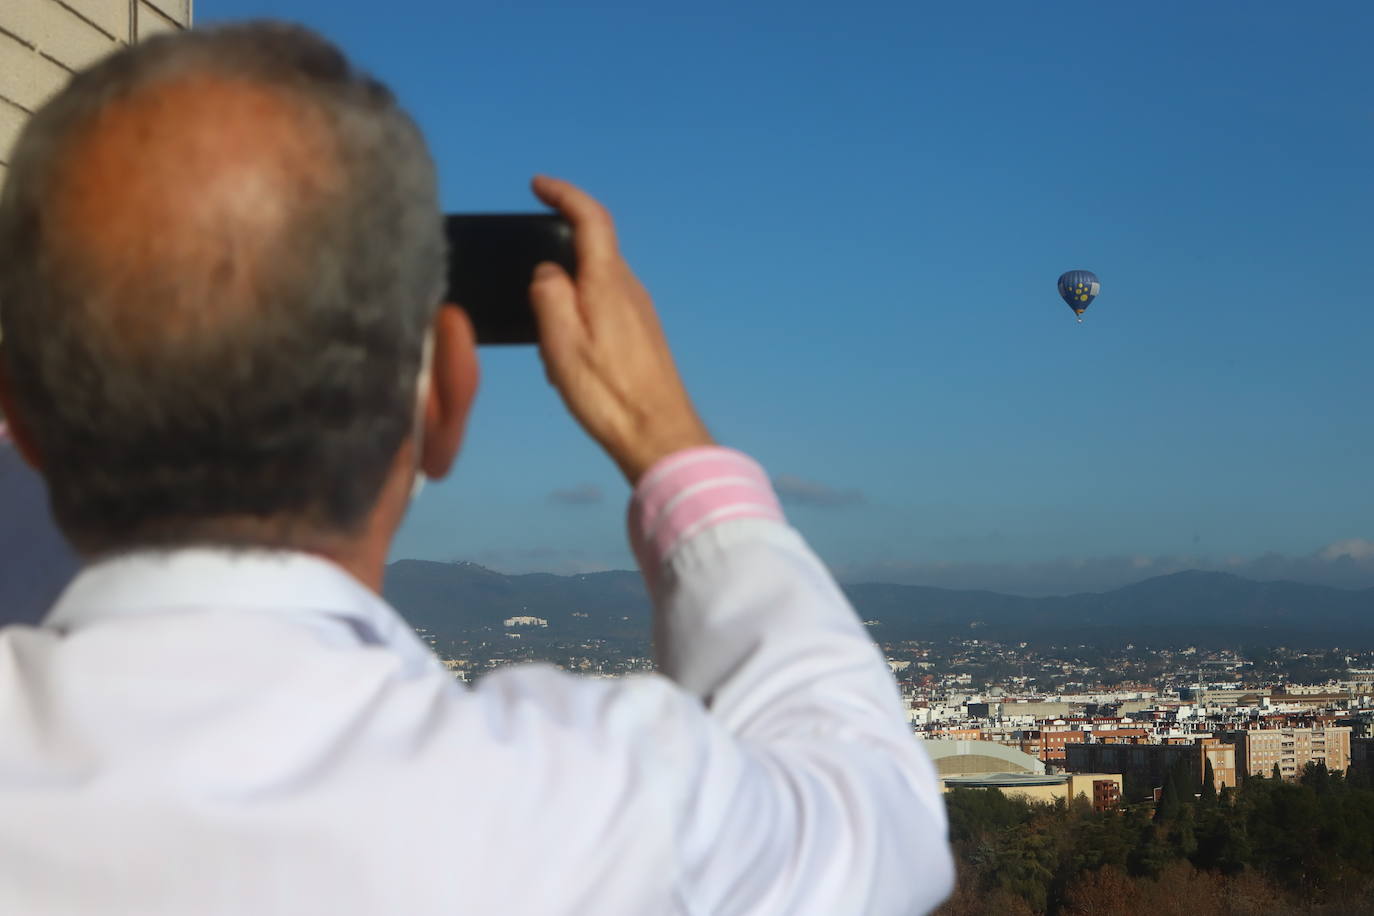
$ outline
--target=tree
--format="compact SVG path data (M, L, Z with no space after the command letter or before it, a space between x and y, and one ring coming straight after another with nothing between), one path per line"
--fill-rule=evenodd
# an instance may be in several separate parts
M1145 914L1187 914L1191 916L1221 916L1224 912L1224 879L1217 874L1197 871L1186 860L1168 864L1155 882L1141 882L1137 888L1135 912Z
M1208 810L1204 813L1196 832L1196 846L1190 861L1200 869L1218 871L1226 875L1236 875L1243 871L1249 861L1250 853L1240 817L1225 807L1219 806Z
M1210 758L1206 758L1205 763L1203 782L1201 788L1201 799L1204 805L1210 805L1215 803L1217 799L1214 770L1213 765Z
M1131 875L1152 878L1156 878L1172 859L1169 849L1161 835L1162 828L1152 824L1147 824L1139 831L1137 841L1128 856L1127 863Z
M1007 828L1020 826L1029 822L1034 817L1034 809L1022 799L1010 797L996 790L958 788L949 792L945 797L949 820L951 840L957 843L978 841Z
M1112 866L1105 866L1098 869L1084 872L1071 883L1065 895L1066 906L1060 911L1068 916L1094 916L1121 911L1123 901L1131 900L1137 894L1134 882L1121 870Z
M1170 824L1168 836L1168 843L1175 856L1182 858L1188 858L1196 853L1198 846L1195 827L1194 805L1185 804L1180 807L1179 815Z
M1164 822L1172 820L1177 817L1181 806L1181 801L1173 771L1166 774L1159 801L1156 807L1154 821L1159 822Z
M1271 778L1275 780L1281 780L1282 776L1278 762L1273 765L1271 774Z
M959 864L959 888L941 916L972 916L985 913L1117 916L1186 913L1190 916L1255 916L1301 912L1336 914L1374 913L1368 902L1374 895L1374 789L1312 765L1295 781L1248 778L1240 787L1225 786L1214 804L1194 804L1184 791L1197 768L1168 772L1156 811L1142 804L1121 812L1095 812L1084 799L1046 806L984 790L955 790L948 795L952 839Z
M1300 778L1300 784L1314 788L1320 794L1324 794L1329 788L1329 775L1325 762L1318 761L1306 763Z

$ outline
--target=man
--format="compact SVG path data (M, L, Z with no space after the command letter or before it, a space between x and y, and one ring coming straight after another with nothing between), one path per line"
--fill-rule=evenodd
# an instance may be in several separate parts
M630 534L655 603L659 674L615 681L579 679L543 665L500 670L470 690L455 682L379 594L388 547L419 477L444 476L458 451L479 374L471 327L460 308L441 307L445 259L433 170L418 131L381 86L356 73L336 50L301 29L260 24L155 39L86 71L32 119L17 144L0 211L0 396L17 446L45 478L56 519L87 565L40 625L0 633L0 912L17 914L910 913L936 904L952 881L934 772L909 734L886 664L827 572L784 521L765 473L744 455L714 446L680 382L649 298L619 254L609 215L586 194L561 180L536 179L534 192L574 225L578 278L544 265L532 280L547 374L573 414L634 485Z

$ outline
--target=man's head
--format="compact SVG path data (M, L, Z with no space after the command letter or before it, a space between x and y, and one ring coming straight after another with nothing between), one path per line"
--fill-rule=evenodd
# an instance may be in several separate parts
M0 386L15 433L48 480L55 516L70 539L86 553L187 542L302 545L361 532L382 498L419 465L437 477L452 459L475 383L475 359L465 321L440 312L446 255L434 171L419 131L383 86L354 70L336 49L303 29L255 24L162 37L115 55L82 74L32 118L16 145L0 208ZM419 455L412 440L423 340L436 325L444 364L421 420L431 442Z

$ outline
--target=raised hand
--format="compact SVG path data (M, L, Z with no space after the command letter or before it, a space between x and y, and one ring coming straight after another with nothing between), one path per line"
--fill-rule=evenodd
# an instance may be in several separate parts
M711 437L696 412L680 378L651 299L620 254L611 215L596 199L568 182L541 176L533 180L534 194L565 217L573 228L578 271L575 281L558 264L539 264L529 291L540 329L540 349L549 379L583 428L605 449L633 485L656 460L684 448L713 444Z

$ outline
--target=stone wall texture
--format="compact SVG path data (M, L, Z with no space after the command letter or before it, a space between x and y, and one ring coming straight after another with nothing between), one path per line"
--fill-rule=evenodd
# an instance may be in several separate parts
M158 32L188 28L192 18L192 0L0 0L0 184L8 171L9 153L25 120L74 73L121 46Z

